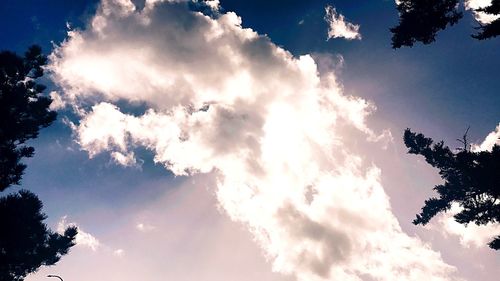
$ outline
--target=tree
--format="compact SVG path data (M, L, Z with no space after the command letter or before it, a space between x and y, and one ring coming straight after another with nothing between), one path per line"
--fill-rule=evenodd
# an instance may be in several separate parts
M27 140L36 138L40 129L49 126L56 118L56 113L49 109L51 99L41 95L45 87L34 80L43 76L43 66L47 60L42 54L40 46L31 46L22 58L9 51L0 51L0 192L4 190L13 184L19 184L26 166L19 161L24 157L32 157L34 153L34 148L25 144ZM22 281L27 274L34 272L42 265L53 265L73 246L77 231L76 227L68 227L62 235L51 231L43 222L47 216L41 212L43 204L36 195L25 190L12 194L0 198L0 281Z
M488 24L481 24L477 29L481 31L477 34L471 36L477 39L482 40L494 37L500 35L500 18ZM492 0L491 5L487 7L476 10L491 15L500 15L500 0Z
M463 14L457 10L458 0L401 0L397 5L397 9L400 15L399 25L389 30L393 33L392 42L392 48L398 48L405 46L412 46L417 40L425 44L429 44L435 41L435 37L437 32L446 28L447 26L456 24Z
M41 212L43 205L36 195L26 190L22 190L19 192L0 198L0 220L2 227L0 234L0 280L23 280L26 275L35 272L41 265L53 265L75 244L74 239L77 233L76 227L70 227L66 229L62 235L52 232L42 221L46 219L46 215Z
M42 55L40 46L31 46L22 59L13 52L6 51L0 52L0 192L12 184L19 184L26 166L19 161L24 157L33 157L34 147L25 145L26 141L37 137L40 128L49 126L56 118L56 113L48 109L52 99L40 95L46 87L34 81L43 75L42 67L47 61L46 57Z
M464 146L456 152L451 151L442 141L437 143L421 134L414 133L409 128L404 131L404 142L409 149L408 153L424 156L427 163L438 169L444 183L433 187L439 196L426 200L421 212L412 223L426 225L437 213L449 211L452 203L458 203L462 210L453 217L457 222L466 225L472 222L478 225L483 225L489 223L500 223L500 145L494 145L491 151L471 151L467 141L466 133L462 141ZM492 249L500 250L500 234L488 244Z
M458 10L459 4L459 0L401 0L397 2L397 9L399 13L399 25L390 29L393 34L392 39L392 47L396 49L405 46L413 46L417 41L426 44L434 43L437 32L455 24L463 17L463 13ZM500 35L500 18L488 24L481 24L477 29L481 31L477 34L472 35L472 37L481 40L495 37ZM481 12L493 15L500 15L500 0L492 0L491 6L475 10L475 12Z

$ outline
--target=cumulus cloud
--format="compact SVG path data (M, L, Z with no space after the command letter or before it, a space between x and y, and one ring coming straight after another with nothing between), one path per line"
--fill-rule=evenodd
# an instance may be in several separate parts
M494 15L488 14L484 12L480 12L474 11L477 9L486 7L491 5L492 0L466 0L465 3L465 8L469 10L473 10L474 16L476 20L482 24L488 24L492 22L500 17L499 15Z
M220 1L218 0L209 0L205 1L206 5L210 8L212 9L212 11L218 12L220 9Z
M334 38L344 38L348 40L356 39L360 40L362 37L359 31L360 26L346 21L344 16L336 11L335 7L329 5L325 7L326 14L324 18L328 25L328 31L327 40Z
M478 225L471 223L466 226L455 221L456 220L452 217L463 209L457 204L452 204L451 209L447 213L439 215L438 220L439 230L445 237L450 235L458 237L461 245L467 248L473 247L478 248L487 247L487 243L491 241L500 231L500 225L490 223L486 225Z
M138 10L127 0L104 0L87 29L69 31L69 38L51 54L49 68L53 79L62 89L61 99L78 113L80 119L73 127L77 143L92 156L104 152L133 157L134 147L144 147L154 152L156 161L177 175L207 174L216 176L216 195L221 208L234 220L245 224L277 272L294 275L298 280L360 280L368 278L375 280L460 280L454 276L455 268L445 263L440 255L419 239L404 233L391 210L389 199L381 184L379 168L366 162L355 150L358 144L379 146L389 138L389 133L377 134L367 125L367 118L376 107L362 98L345 95L333 72L319 74L317 64L310 55L296 57L250 29L241 28L241 19L231 11L213 18L190 10L184 1L146 1L143 10ZM127 113L117 105L118 101L148 107L145 112Z
M500 145L500 122L495 129L494 131L490 132L482 143L478 145L477 144L473 144L472 146L472 150L475 151L490 151L493 147L496 144Z
M90 248L92 251L96 251L99 248L100 244L99 240L89 233L86 232L77 224L73 222L67 222L67 216L63 216L58 223L57 228L58 233L63 233L66 228L70 226L74 226L78 227L78 232L75 239L76 245Z

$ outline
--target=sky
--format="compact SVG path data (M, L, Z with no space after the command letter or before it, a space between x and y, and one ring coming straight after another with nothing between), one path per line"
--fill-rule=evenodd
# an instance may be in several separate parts
M398 23L394 1L249 1L152 1L104 0L100 1L24 0L5 0L0 3L0 49L22 53L30 44L39 44L50 58L43 81L54 100L52 107L58 111L58 120L33 141L36 156L25 161L28 166L21 187L34 191L43 202L48 224L56 231L75 223L80 230L76 245L56 266L42 268L26 280L45 280L47 274L58 274L66 280L216 280L299 280L365 281L380 280L497 280L500 256L485 245L500 228L496 225L463 227L454 223L448 214L435 217L427 227L415 226L411 223L436 184L442 183L436 171L417 156L407 154L401 136L407 127L454 147L469 125L469 139L486 150L499 133L500 83L494 70L499 63L498 38L479 42L470 37L481 18L468 11L460 23L439 33L434 44L391 50L389 29Z

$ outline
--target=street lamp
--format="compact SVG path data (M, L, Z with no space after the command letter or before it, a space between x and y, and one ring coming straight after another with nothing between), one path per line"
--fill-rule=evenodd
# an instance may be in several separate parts
M63 280L60 276L54 275L47 275L47 277L51 277L58 278L60 281L64 281Z

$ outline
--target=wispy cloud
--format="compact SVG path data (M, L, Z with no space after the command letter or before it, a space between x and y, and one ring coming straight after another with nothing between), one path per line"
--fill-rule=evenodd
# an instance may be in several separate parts
M144 223L139 223L136 225L136 229L142 232L149 232L155 229L156 228L152 225Z
M53 79L64 90L61 98L80 114L80 120L74 127L75 135L81 147L92 155L108 151L129 155L135 147L142 146L154 152L155 160L177 175L204 173L216 176L216 193L220 206L234 220L246 225L273 265L275 271L293 275L299 280L358 280L365 277L377 280L461 280L454 276L455 268L445 263L439 254L422 241L403 232L391 209L388 197L381 184L381 171L357 153L356 144L379 147L389 134L378 134L368 126L367 120L375 107L370 102L358 97L345 95L333 72L319 75L317 64L310 55L295 57L255 31L241 26L241 20L235 13L227 12L214 19L188 10L187 5L169 2L147 1L144 10L136 11L127 0L105 0L87 30L71 31L68 38L51 56L50 68ZM150 108L141 115L125 113L115 104L117 100L145 104Z
M117 249L113 251L113 255L117 256L118 257L122 257L124 255L125 251L122 249Z
M328 31L327 40L334 38L344 38L350 40L356 39L361 40L362 37L359 31L360 26L346 21L345 16L337 12L335 7L329 5L325 7L326 14L324 18L328 25Z
M124 166L134 166L138 167L138 162L133 152L122 153L122 152L115 151L110 154L115 163Z

